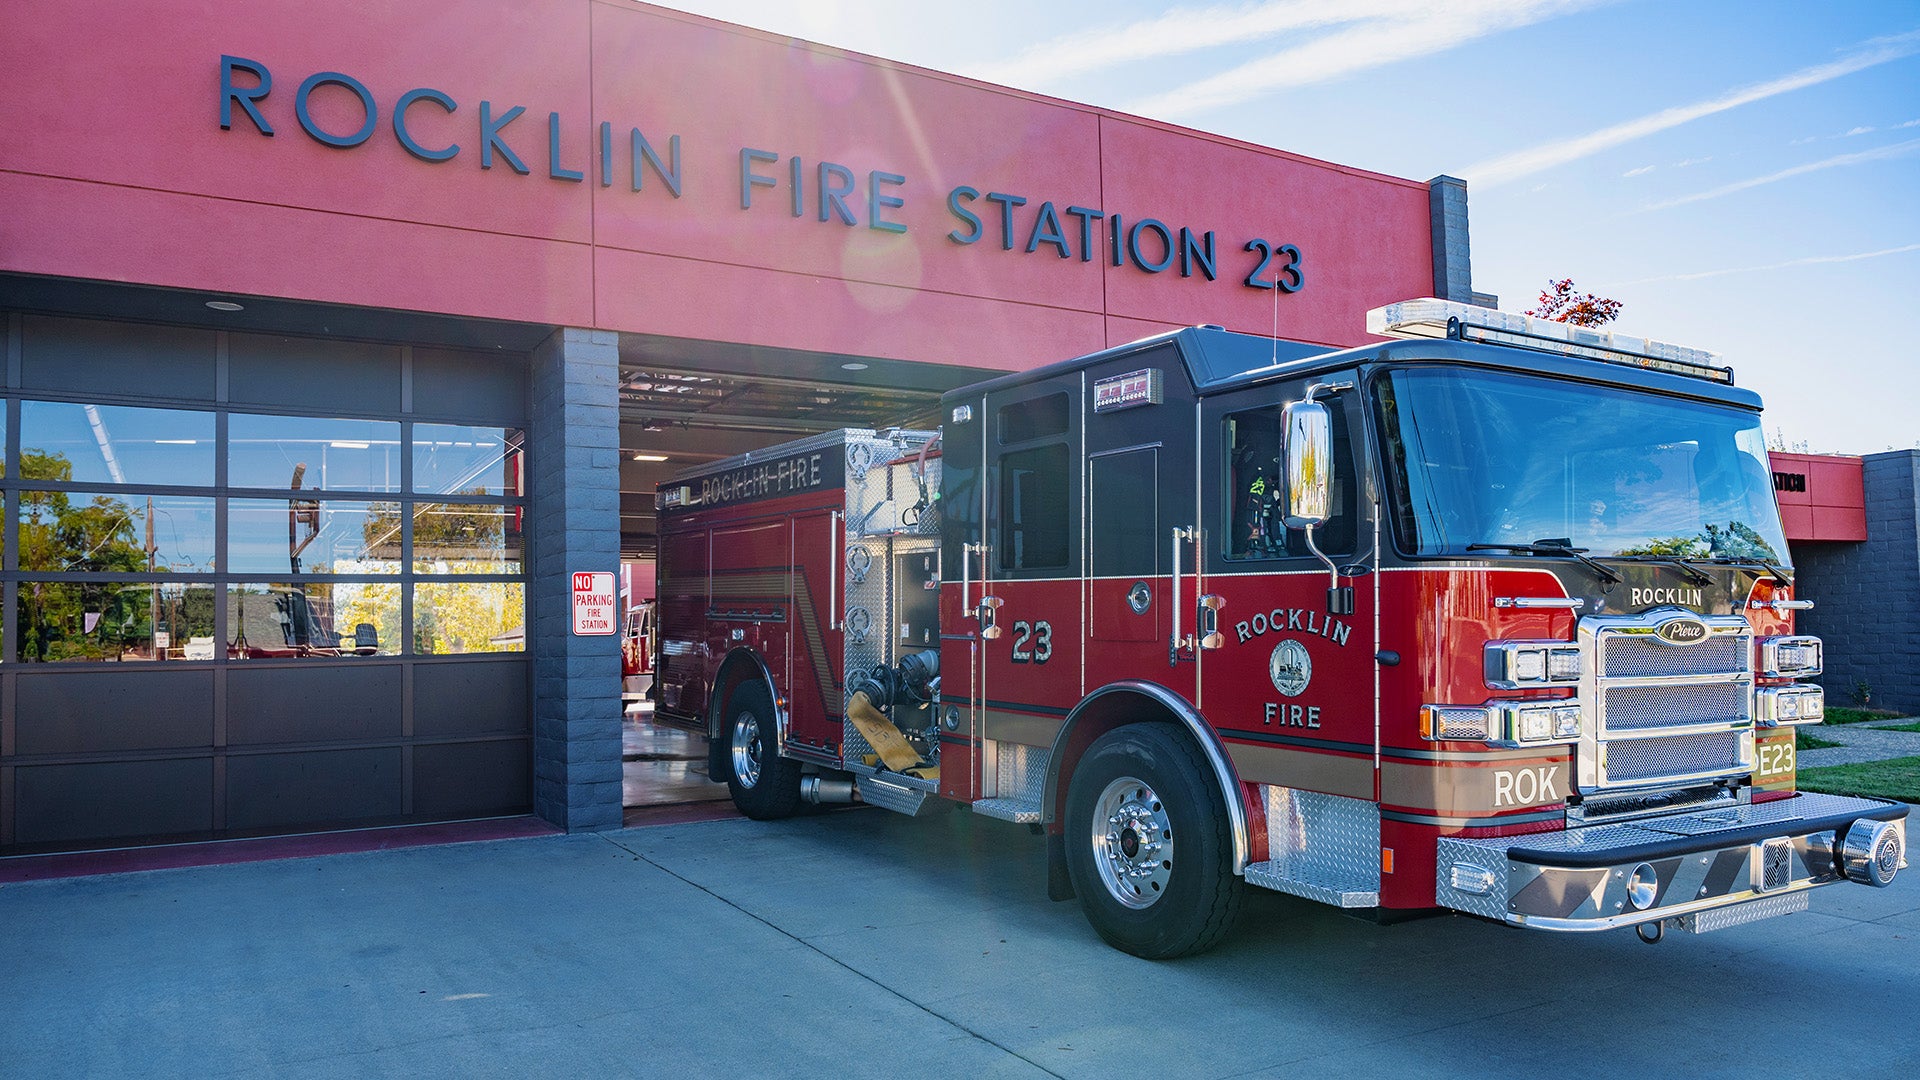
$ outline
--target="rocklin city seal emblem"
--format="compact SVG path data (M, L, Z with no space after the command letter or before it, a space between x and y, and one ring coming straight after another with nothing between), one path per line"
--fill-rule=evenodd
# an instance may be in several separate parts
M1288 697L1298 696L1306 689L1311 679L1312 667L1306 648L1299 641L1290 638L1281 640L1274 648L1270 656L1269 673L1275 689L1282 695Z

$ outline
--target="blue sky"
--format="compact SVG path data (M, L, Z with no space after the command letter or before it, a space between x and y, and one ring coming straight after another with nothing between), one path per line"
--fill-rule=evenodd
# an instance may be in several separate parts
M1766 397L1769 438L1815 452L1860 453L1920 446L1920 364L1912 316L1920 313L1920 1L1792 3L1769 0L1262 0L1222 3L1133 0L976 1L961 8L875 0L686 0L669 6L824 43L1189 126L1340 163L1421 180L1446 172L1469 181L1474 285L1514 311L1526 309L1549 278L1561 277L1625 302L1619 330L1722 352L1740 382Z

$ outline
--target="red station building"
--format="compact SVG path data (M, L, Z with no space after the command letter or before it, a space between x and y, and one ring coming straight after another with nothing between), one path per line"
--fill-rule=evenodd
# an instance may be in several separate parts
M620 570L641 594L651 576L654 483L685 466L831 428L926 423L942 390L1200 322L1336 347L1363 343L1366 310L1417 295L1474 302L1463 181L1397 178L622 0L437 1L424 5L268 0L243 6L20 0L0 41L0 325L5 332L3 647L0 651L0 855L530 814L571 830L619 825L623 802L659 800L624 780L617 641L571 632L572 575ZM1789 537L1836 549L1868 539L1861 460L1779 455L1774 466Z

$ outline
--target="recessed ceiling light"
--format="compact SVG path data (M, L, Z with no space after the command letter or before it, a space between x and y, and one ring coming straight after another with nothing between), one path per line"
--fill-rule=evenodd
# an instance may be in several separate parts
M229 301L206 301L205 306L216 311L227 312L236 312L244 310L244 305Z
M852 371L860 371L869 369L869 364L857 362L849 362L840 365L843 370Z
M669 460L668 455L658 454L636 453L632 455L632 460L638 461L655 462L663 462Z

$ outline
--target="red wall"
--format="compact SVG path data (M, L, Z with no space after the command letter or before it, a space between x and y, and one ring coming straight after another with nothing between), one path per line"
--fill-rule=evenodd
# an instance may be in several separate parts
M1862 458L1855 457L1769 452L1771 468L1775 474L1776 497L1780 507L1786 538L1791 541L1863 541L1867 539ZM1791 477L1803 478L1805 490L1790 490L1800 484ZM1784 486L1781 478L1790 478Z
M1281 335L1331 344L1359 343L1367 308L1432 291L1427 186L653 8L598 0L439 0L418 4L312 0L236 3L138 0L9 0L0 68L0 270L528 321L991 367L1023 368L1196 321L1267 333L1277 317ZM1218 280L1111 265L1102 232L1086 262L1069 204L1215 234ZM301 80L321 71L343 72L367 86L381 115L370 139L347 150L307 136L294 115ZM276 134L265 138L235 105L231 130L219 125L222 53L265 64L274 86L258 106ZM981 197L982 239L959 245L947 194L960 185L1027 198L1016 213L1015 250L1002 250L997 208ZM1242 284L1257 258L1243 248L1253 238L1299 247L1305 287L1289 295ZM626 139L638 126L664 157L670 135L681 136L684 182L679 199L652 173L632 192ZM821 161L844 164L857 179L853 226L817 220L814 188ZM425 162L402 149L391 124L396 98L416 86L441 90L458 104L451 114L428 101L407 111L408 130L427 148L462 147L450 161ZM527 110L501 134L531 173L481 168L480 102ZM337 135L354 131L365 115L347 89L324 85L311 96L315 121ZM882 189L906 202L882 215L907 227L903 234L868 228L867 177L872 169L906 178ZM740 208L740 150L777 151L780 163L755 167L781 181ZM1024 251L1041 202L1054 202L1071 249ZM559 166L586 174L578 183L549 176L548 113L561 114ZM787 158L806 162L806 216L789 213ZM612 123L613 184L600 185L597 124Z

